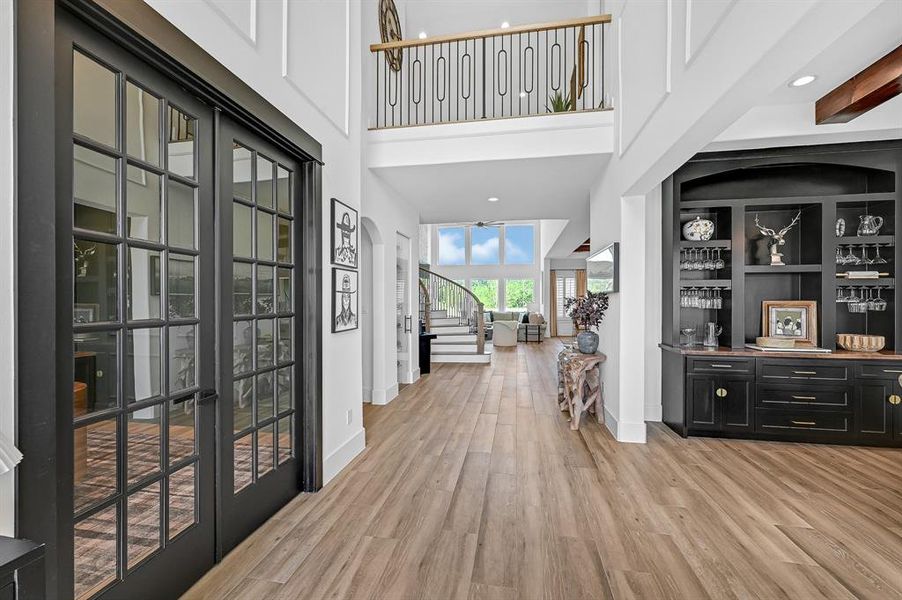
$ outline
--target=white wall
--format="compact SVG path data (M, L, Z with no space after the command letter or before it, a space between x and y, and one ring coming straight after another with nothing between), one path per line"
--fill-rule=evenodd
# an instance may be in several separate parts
M373 298L373 242L368 228L361 220L360 235L360 258L359 297L360 307L359 311L362 336L362 398L364 403L372 402L373 374L374 347Z
M367 172L365 176L365 187L362 210L362 215L371 221L381 240L374 239L373 249L374 261L374 306L373 310L374 330L374 347L372 401L376 405L386 404L398 395L398 386L395 283L397 259L396 234L401 233L411 239L411 248L415 250L419 244L419 217L417 212L394 190L373 173ZM410 272L409 288L414 294L411 309L416 324L418 284L417 256L414 251ZM419 377L417 330L416 325L411 339L410 350L412 370L410 377L414 381Z
M15 149L14 108L15 79L14 74L14 2L0 2L0 280L6 284L0 287L0 381L0 432L10 440L15 440L16 424L15 343L16 339L15 320L15 232L16 228L15 205L14 153ZM0 476L0 535L13 536L15 521L15 477L13 471Z
M354 208L360 208L362 191L361 140L362 131L361 64L363 37L361 30L361 3L349 0L310 0L303 2L257 2L253 0L207 0L191 2L168 0L147 0L149 4L321 143L323 147L323 230L327 232L330 217L329 198L336 197ZM331 268L328 248L323 251L323 408L324 480L328 481L365 447L362 410L361 330L330 334L331 292Z

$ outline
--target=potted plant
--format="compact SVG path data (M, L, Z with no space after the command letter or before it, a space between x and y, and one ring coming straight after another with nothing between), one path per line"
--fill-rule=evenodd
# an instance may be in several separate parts
M598 350L599 338L594 330L602 321L609 305L609 299L606 293L588 291L585 296L565 299L564 306L566 312L583 330L577 336L577 345L580 352L588 354L593 354Z
M555 93L549 96L550 105L546 103L546 110L551 113L567 112L572 110L576 107L572 107L571 97L569 93L564 94L560 91L556 91Z

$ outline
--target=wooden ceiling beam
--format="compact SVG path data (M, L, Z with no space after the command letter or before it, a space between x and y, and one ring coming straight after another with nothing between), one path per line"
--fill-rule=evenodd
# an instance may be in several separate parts
M827 124L846 123L894 97L902 93L902 44L895 49L821 98L816 102L815 113L816 124Z

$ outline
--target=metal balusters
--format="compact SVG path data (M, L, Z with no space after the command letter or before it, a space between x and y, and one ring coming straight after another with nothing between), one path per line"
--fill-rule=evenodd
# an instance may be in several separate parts
M604 28L610 17L600 16L549 24L422 40L411 40L370 46L376 58L375 80L374 127L380 128L545 114L554 110L579 111L610 108L605 100ZM552 106L553 98L559 94L557 107Z

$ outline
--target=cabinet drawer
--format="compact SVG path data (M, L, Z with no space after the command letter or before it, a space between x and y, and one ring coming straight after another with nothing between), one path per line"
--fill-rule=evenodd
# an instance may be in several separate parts
M856 365L856 376L862 378L868 378L891 379L896 380L902 376L902 363L896 364L876 364L860 363Z
M754 373L754 359L743 359L691 358L688 367L690 372L695 373L709 373L728 374L732 373L743 374L749 374Z
M843 386L820 387L814 386L785 386L759 385L756 396L756 405L762 408L780 408L807 407L815 409L845 410L851 408L851 388Z
M759 360L758 373L760 379L766 381L775 381L779 380L788 381L846 381L850 379L850 366L846 364L828 364L821 362L811 362L777 361Z
M832 412L768 410L758 410L756 414L756 432L769 434L806 431L807 432L827 434L832 433L848 433L852 431L852 415Z

